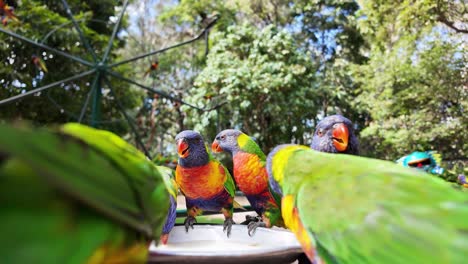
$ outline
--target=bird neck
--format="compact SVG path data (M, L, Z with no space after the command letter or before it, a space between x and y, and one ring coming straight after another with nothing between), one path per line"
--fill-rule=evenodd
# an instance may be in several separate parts
M179 165L185 168L197 167L205 165L209 162L209 155L206 153L192 153L192 154L185 158L179 158Z

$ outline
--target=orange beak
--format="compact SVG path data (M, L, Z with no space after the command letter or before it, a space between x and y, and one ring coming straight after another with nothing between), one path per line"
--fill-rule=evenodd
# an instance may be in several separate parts
M346 125L342 123L338 124L336 124L333 129L332 136L333 143L335 147L339 152L343 152L347 149L349 136L349 131Z
M218 153L223 151L223 150L219 145L218 141L216 140L214 141L213 142L211 147L213 152Z
M189 154L189 146L187 142L183 139L179 139L181 140L178 140L177 145L178 151L178 155L182 158L186 158Z

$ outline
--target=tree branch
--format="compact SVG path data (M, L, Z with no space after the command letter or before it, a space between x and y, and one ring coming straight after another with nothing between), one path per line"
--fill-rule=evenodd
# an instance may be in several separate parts
M437 21L442 23L449 27L450 28L454 30L458 33L461 33L468 34L468 30L467 29L463 29L459 28L454 25L455 23L451 21L448 21L448 20L443 14L439 13L438 16Z
M468 34L468 30L466 29L462 29L455 26L455 22L451 21L448 20L448 19L442 10L441 5L441 1L437 1L436 12L438 17L437 17L436 21L437 21L444 24L450 28L454 30L458 33L461 33Z

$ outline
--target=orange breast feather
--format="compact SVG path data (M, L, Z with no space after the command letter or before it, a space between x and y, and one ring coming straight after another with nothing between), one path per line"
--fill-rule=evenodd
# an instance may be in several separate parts
M176 171L176 182L180 187L184 195L192 199L203 198L208 198L213 196L223 191L227 175L226 175L223 167L217 162L211 161L206 165L198 167L186 168L180 167L182 166L177 166Z
M268 186L268 177L266 169L259 157L253 154L247 153L238 153L233 157L234 169L234 177L239 188L243 192L247 195L257 194L267 190Z

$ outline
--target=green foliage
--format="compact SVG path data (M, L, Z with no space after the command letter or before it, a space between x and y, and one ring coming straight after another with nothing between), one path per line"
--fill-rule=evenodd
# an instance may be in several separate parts
M0 76L0 98L4 99L75 75L88 70L89 67L73 61L67 58L31 45L0 33L0 55L1 59ZM70 20L62 4L55 1L35 0L33 1L18 1L15 11L19 18L19 23L12 22L7 25L6 29L75 56L94 62L91 53L86 50ZM93 80L93 74L83 78L63 84L7 105L1 106L0 118L9 120L16 119L29 119L38 124L55 123L60 123L77 120ZM107 46L114 24L111 20L111 16L116 16L121 12L116 1L75 1L68 1L81 29L100 60ZM119 97L125 109L132 108L139 102L138 93L131 89L123 82L110 79L112 86L116 88L114 97L103 82L101 114L100 119L106 121L123 119L122 115L115 106L115 97ZM32 55L36 55L43 59L48 69L48 73L41 72L31 61ZM114 124L105 123L100 126L122 133L127 129L124 123ZM130 66L122 66L115 70L123 74L129 71ZM113 47L124 45L124 41L116 37ZM109 60L114 61L120 58L112 51ZM85 120L89 123L90 115L89 106Z
M338 113L351 119L358 127L358 132L363 124L363 115L355 111L352 102L358 93L349 64L364 64L367 59L362 52L367 46L357 27L357 21L355 15L360 8L354 0L315 0L313 1L295 1L291 8L295 21L294 26L301 29L294 34L305 49L310 51L314 60L318 61L319 65L315 85L319 90L321 97L321 108L320 115L325 116Z
M153 163L159 166L166 166L174 169L177 165L178 160L176 155L168 156L164 156L160 154L159 154L155 156L152 161Z
M372 1L358 0L361 8L358 13L360 32L364 34L371 44L381 49L388 49L401 38L410 38L414 41L431 31L436 22L453 30L452 32L468 34L468 30L466 14L467 6L466 1L436 0L402 0L394 1L376 0Z
M467 134L462 132L466 130L468 119L463 111L468 107L466 90L467 72L466 44L459 40L459 35L427 19L428 12L418 15L420 10L431 10L431 4L420 0L416 6L388 4L371 10L363 9L369 15L361 24L369 26L361 28L365 32L369 29L376 37L368 37L372 47L369 64L355 67L355 77L363 92L354 102L357 109L370 112L372 118L361 134L366 155L387 159L393 159L411 151L431 149L441 152L445 160L455 160L464 159L468 153ZM392 28L392 32L387 31Z
M337 58L344 58L356 62L362 62L366 60L360 50L364 44L364 40L357 28L357 21L354 15L359 9L358 4L352 0L315 0L313 1L295 1L292 8L293 14L300 19L301 32L297 35L304 40L304 45L313 46L316 50L316 56L322 57L326 60L333 60Z
M213 36L213 46L207 60L207 65L198 76L195 82L195 87L191 92L190 101L199 106L211 106L224 102L228 103L217 111L213 111L202 114L200 118L195 111L190 111L189 125L200 131L206 131L205 135L212 139L216 133L222 129L232 127L239 128L248 134L256 137L260 145L266 150L280 142L288 142L294 139L302 143L304 132L311 129L306 121L316 115L318 102L313 84L316 66L308 54L301 52L291 34L272 25L260 30L245 24L241 26L230 26L226 33L220 33Z
M166 9L166 11L160 16L160 20L166 23L170 22L180 24L188 23L189 24L196 29L200 29L206 26L207 19L215 15L220 15L220 20L216 25L217 28L226 29L235 19L236 9L236 5L230 1L226 2L221 0L201 0L203 1L195 0L183 0L177 5Z
M191 88L194 79L204 65L205 59L205 42L203 38L190 44L163 52L132 63L134 78L137 82L160 91L174 98L183 100L187 90ZM145 0L136 2L129 6L129 13L136 14L133 25L126 30L126 45L118 52L124 57L131 57L177 44L193 38L203 31L192 24L177 25L170 18L161 23L162 11L172 5L162 1ZM142 140L152 157L163 156L170 156L174 153L174 135L185 129L184 124L185 113L180 109L181 103L148 91L143 98L143 104L139 110L132 113L137 120L136 124ZM146 76L144 74L155 60L159 61L158 68Z

